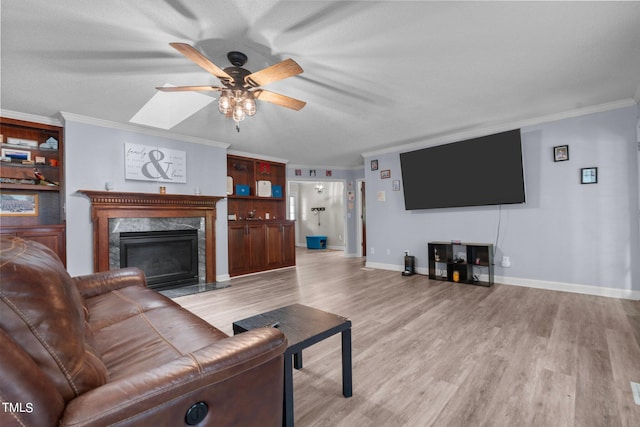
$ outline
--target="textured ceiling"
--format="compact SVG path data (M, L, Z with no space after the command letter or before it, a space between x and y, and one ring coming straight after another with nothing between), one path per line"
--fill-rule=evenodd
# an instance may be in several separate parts
M126 124L156 93L156 85L219 85L218 80L170 47L169 42L186 42L197 47L221 68L229 66L225 53L237 49L250 56L245 68L256 71L290 57L299 62L305 73L269 85L264 88L308 102L306 108L297 112L259 101L257 115L242 122L240 132L211 103L169 130L174 133L228 143L230 149L288 159L292 164L339 167L362 165L362 153L434 139L442 136L501 125L632 98L640 101L640 2L511 2L283 1L139 0L133 1L39 0L1 1L1 106L3 110L57 118L60 111Z

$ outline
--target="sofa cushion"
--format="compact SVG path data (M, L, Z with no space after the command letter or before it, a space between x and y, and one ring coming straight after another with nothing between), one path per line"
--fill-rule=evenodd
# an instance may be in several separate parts
M3 407L0 411L0 426L15 426L46 427L55 426L62 415L65 408L65 403L62 397L51 380L45 376L28 354L7 335L4 330L0 329L0 399L8 405L13 405L14 409Z
M0 275L2 279L0 286L0 327L28 354L55 386L66 402L85 392L105 383L107 379L107 370L96 348L92 332L87 321L87 313L83 299L73 281L53 251L41 244L16 237L4 236L0 240Z
M90 313L90 323L95 335L96 343L108 370L111 381L167 363L223 339L228 338L226 334L157 292L144 286L127 286L85 300Z

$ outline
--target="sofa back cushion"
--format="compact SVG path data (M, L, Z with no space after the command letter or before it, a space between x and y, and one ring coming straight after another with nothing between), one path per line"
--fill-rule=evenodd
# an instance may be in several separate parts
M38 367L30 356L18 345L0 327L0 396L4 406L0 410L0 426L14 426L48 427L57 425L65 408L65 402L53 383Z
M0 237L0 314L0 327L28 354L55 386L66 402L85 392L106 383L107 371L96 349L83 300L73 281L54 252L41 244L16 237Z

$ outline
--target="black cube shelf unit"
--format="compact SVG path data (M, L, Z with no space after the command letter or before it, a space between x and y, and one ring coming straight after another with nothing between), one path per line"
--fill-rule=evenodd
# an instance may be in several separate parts
M429 279L471 284L490 287L494 282L494 256L493 244L454 242L428 242L428 251Z

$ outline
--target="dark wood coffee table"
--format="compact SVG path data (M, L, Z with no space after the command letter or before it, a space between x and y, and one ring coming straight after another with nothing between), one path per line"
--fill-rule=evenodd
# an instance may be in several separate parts
M343 397L352 397L352 361L351 338L351 321L344 317L299 304L294 304L232 323L235 334L262 327L278 327L287 338L288 346L284 356L284 413L283 426L294 426L293 409L293 368L302 369L302 350L340 332L342 333L342 369Z

